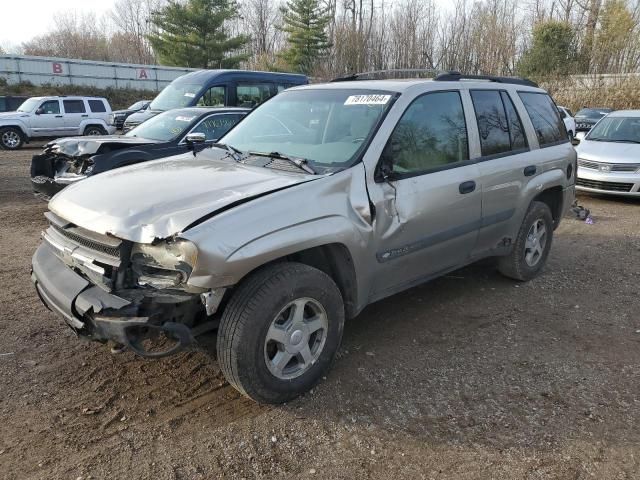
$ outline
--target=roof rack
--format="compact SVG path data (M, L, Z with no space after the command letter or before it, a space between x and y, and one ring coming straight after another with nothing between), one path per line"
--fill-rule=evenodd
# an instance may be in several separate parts
M385 70L379 70L353 74L332 79L331 82L337 82L363 80L396 79L421 78L433 78L439 74L443 74L443 70L429 69L389 69Z
M500 83L515 84L523 85L533 87L539 87L538 84L528 79L517 77L490 76L488 75L465 75L455 71L451 71L446 73L442 73L434 77L434 81L449 81L472 80L481 80Z

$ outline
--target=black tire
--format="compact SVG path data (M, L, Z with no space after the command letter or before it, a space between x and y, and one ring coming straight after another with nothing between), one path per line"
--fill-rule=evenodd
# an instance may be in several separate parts
M107 133L102 127L93 125L90 125L85 128L84 133L85 136L93 136L106 135Z
M529 281L538 275L545 265L552 244L554 224L552 214L548 205L542 202L534 201L530 206L520 228L512 252L508 255L498 259L498 270L507 277L521 281ZM544 245L540 246L543 238L534 243L533 238L529 244L527 240L535 223L539 226L544 225L546 235ZM526 256L539 247L541 251L538 255ZM532 266L530 262L535 262ZM530 248L533 243L534 247Z
M217 336L217 355L220 366L228 382L243 394L260 403L278 404L288 401L311 389L329 369L341 342L344 325L344 308L342 296L337 286L329 276L319 270L303 264L287 262L270 265L256 272L243 281L233 294L223 313ZM288 379L279 378L273 374L268 365L267 348L267 335L274 321L288 304L298 299L306 299L320 304L323 308L328 322L325 330L323 347L317 350L318 357L297 377ZM292 358L297 363L297 357Z
M6 150L18 150L23 146L24 142L24 136L22 132L19 128L13 127L6 127L0 129L0 147Z

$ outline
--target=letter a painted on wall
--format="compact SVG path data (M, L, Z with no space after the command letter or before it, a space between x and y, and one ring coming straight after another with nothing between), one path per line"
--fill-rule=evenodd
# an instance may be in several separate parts
M148 79L148 75L146 71L146 69L141 69L139 70L138 79Z
M52 62L52 70L53 74L62 74L63 72L62 64L57 62Z

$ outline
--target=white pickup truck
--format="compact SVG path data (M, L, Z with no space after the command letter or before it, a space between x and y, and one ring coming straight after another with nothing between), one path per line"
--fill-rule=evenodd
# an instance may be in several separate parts
M33 97L28 99L14 112L0 113L0 147L9 150L15 150L21 148L24 143L37 138L56 138L68 136L89 135L105 135L115 133L115 127L109 125L108 120L111 113L111 107L106 99L95 97L64 96L60 97L53 96L51 97Z

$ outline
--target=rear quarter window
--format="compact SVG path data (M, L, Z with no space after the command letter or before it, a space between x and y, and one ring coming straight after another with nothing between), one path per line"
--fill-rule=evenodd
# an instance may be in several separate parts
M530 92L518 92L520 97L530 118L537 136L540 147L550 146L556 144L569 141L565 127L557 108L550 96L544 93Z
M91 112L96 113L102 113L106 112L106 108L103 101L101 100L88 100L89 105Z

